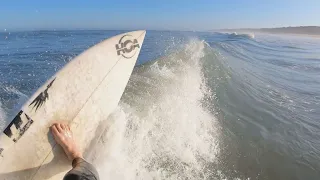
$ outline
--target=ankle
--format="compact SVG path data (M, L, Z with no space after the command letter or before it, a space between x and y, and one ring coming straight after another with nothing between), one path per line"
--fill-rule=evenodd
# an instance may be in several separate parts
M86 161L82 158L77 158L73 159L72 163L72 167L75 168L76 166L82 162L84 162Z
M76 159L80 159L78 158L83 159L83 157L81 153L77 152L76 152L72 154L72 160Z
M65 152L70 160L73 160L77 158L83 158L83 156L81 152L79 152L79 150L77 148L73 147L66 147L66 148Z

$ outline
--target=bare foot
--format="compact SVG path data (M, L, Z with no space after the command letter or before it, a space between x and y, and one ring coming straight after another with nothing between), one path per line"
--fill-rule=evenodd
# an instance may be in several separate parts
M69 126L66 124L60 123L56 123L51 126L51 131L53 135L55 140L63 149L66 154L70 160L74 160L76 158L83 158L82 155L82 154L75 141L73 137L72 131L71 131Z

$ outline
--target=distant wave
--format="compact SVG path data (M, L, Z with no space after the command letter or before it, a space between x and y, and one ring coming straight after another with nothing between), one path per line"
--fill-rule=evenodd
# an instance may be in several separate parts
M227 33L232 37L238 37L247 38L254 39L255 37L254 33L242 33L240 34L236 32L232 32L234 33Z
M305 50L305 49L300 47L294 46L281 46L284 48L294 49Z

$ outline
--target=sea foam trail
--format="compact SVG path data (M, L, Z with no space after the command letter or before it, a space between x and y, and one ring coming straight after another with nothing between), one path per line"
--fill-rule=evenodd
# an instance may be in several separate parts
M11 121L20 110L23 104L28 100L28 96L21 92L19 89L12 86L4 86L0 87L0 93L3 93L4 96L10 97L9 100L0 99L3 102L0 102L0 131L1 129L1 123L3 126L10 123Z
M5 125L6 114L4 110L1 101L0 104L0 130L3 130Z
M204 54L204 42L197 40L192 40L185 46L184 50L170 55L141 67L137 67L132 76L118 108L111 116L108 121L114 122L103 134L96 148L98 156L95 158L94 163L97 167L100 173L101 179L149 179L206 179L213 175L207 164L216 162L216 157L219 151L217 140L219 136L216 119L202 106L201 101L207 91L203 81L200 61Z

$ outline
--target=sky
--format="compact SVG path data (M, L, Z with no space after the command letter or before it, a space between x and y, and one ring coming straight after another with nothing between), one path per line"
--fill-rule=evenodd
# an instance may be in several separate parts
M46 30L61 29L99 29L122 30L140 29L157 30L207 30L231 28L254 28L296 26L320 26L320 0L54 0L50 1L40 0L26 0L22 1L14 0L2 0L0 6L0 31L11 30L37 30L42 29Z

